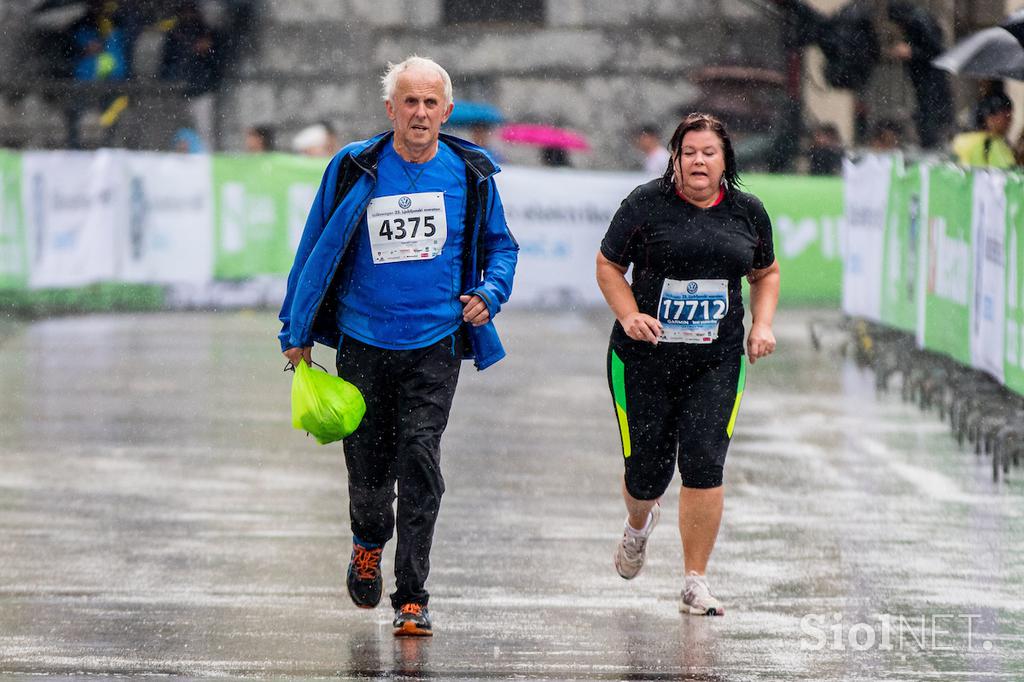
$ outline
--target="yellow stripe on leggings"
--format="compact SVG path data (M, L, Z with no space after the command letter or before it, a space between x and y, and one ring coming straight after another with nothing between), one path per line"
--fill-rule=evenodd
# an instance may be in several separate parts
M624 381L624 364L614 350L611 353L611 367L613 394L619 425L624 457L629 458L631 454L631 448L627 415L626 406L626 397Z
M736 419L739 409L745 386L745 377L746 367L745 356L740 356L740 370L737 385L737 392L729 421L727 425L727 436L731 439Z

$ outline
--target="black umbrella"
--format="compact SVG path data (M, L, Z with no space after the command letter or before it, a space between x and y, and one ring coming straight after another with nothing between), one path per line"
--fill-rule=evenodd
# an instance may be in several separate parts
M933 66L956 74L986 78L1005 78L1024 80L1024 47L1005 27L991 27L971 35L932 61Z
M1024 48L1024 9L1012 14L1000 24L1002 28L1010 32Z

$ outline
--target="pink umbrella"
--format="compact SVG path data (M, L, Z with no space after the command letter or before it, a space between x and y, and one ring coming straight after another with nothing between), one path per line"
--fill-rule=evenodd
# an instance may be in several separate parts
M513 144L521 144L549 148L554 148L570 150L590 150L589 141L581 134L571 130L544 125L520 123L506 125L501 130L501 140Z

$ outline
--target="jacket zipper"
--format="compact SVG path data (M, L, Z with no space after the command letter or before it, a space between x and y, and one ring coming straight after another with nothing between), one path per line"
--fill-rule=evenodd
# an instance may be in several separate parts
M339 253L332 266L331 273L327 279L327 283L310 320L310 333L312 334L316 318L330 288L330 282L332 282L336 274L342 260L354 235L356 227L349 230L345 241ZM352 161L356 165L368 175L374 179L374 183L376 183L376 176L374 171L360 164L356 157L352 157ZM353 224L356 225L361 221L366 209L365 205L363 209L359 214Z

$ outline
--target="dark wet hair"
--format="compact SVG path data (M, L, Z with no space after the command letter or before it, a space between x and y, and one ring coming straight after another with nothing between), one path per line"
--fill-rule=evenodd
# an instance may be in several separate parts
M674 166L676 159L681 155L683 139L688 132L708 130L712 132L718 137L722 144L725 163L723 179L727 188L730 192L737 191L742 184L739 175L736 163L735 152L728 132L723 122L710 114L695 112L685 116L673 134L668 147L671 154L666 171L662 178L665 188L671 190L673 186Z
M985 96L978 102L975 113L975 117L976 127L980 129L985 127L986 119L991 115L1007 111L1012 111L1013 107L1012 102L1008 96L1001 92L996 92Z

